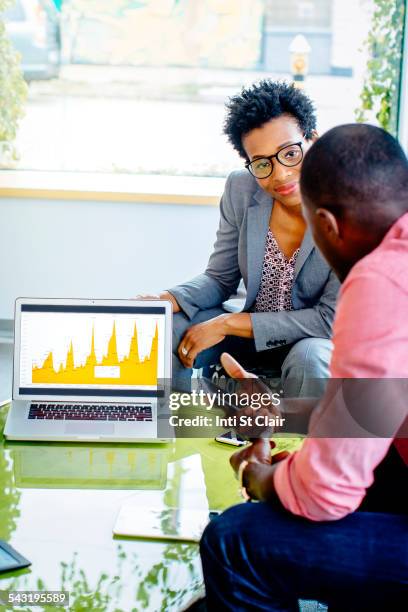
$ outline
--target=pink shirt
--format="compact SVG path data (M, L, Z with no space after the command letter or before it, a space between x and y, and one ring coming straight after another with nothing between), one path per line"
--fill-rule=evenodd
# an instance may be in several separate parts
M334 349L330 368L332 378L408 378L408 212L396 222L376 249L356 264L347 277L341 289L333 331ZM394 441L402 457L408 463L408 439L395 439L398 431L407 427L407 416L401 411L396 417L390 406L390 414L394 418L390 438L351 438L311 437L323 412L326 419L326 431L338 435L349 416L346 411L340 411L327 392L311 420L309 434L301 449L276 466L274 482L277 493L284 507L291 512L315 521L336 520L356 510L364 498L367 489L373 482L373 471L385 456ZM330 431L330 418L333 426Z

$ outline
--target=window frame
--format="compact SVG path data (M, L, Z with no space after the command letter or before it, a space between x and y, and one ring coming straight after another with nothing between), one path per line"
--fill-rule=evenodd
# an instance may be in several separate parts
M213 177L173 176L163 175L138 175L78 172L54 172L23 170L0 170L0 195L1 199L10 198L85 201L117 202L181 205L218 206L224 188L225 178Z
M401 63L399 98L397 111L398 115L397 123L398 127L398 139L408 156L408 2L405 2L405 18L403 36L403 43Z

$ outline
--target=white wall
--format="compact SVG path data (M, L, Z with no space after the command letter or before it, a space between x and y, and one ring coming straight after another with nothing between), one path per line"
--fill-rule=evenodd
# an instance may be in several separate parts
M129 298L140 292L154 292L185 280L202 271L212 247L218 222L218 207L104 202L5 199L0 200L0 319L12 319L15 297L86 297Z

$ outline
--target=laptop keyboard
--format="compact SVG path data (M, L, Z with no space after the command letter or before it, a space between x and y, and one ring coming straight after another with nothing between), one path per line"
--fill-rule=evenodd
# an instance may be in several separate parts
M83 405L73 404L54 404L32 403L30 407L28 418L33 419L62 420L70 421L74 420L101 421L152 421L152 409L150 405L107 405L87 404Z

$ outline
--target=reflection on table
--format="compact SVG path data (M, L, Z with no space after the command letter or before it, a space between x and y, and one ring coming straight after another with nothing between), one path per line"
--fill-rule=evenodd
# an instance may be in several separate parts
M119 445L114 446L102 445L91 447L80 444L38 444L6 443L5 447L10 451L14 470L15 486L23 488L64 488L127 489L165 489L169 448L162 445L141 446Z
M30 569L0 575L0 590L66 590L70 592L70 610L74 612L102 611L106 612L177 611L202 588L201 564L196 544L113 538L112 531L120 508L125 504L162 511L164 519L169 515L167 509L175 508L208 510L225 508L239 502L237 484L227 460L234 449L207 439L180 439L167 445L75 444L5 442L0 434L0 537L8 542L32 562ZM0 409L0 432L2 432L7 411L6 407ZM287 440L282 442L288 449L292 441Z
M0 588L19 590L69 590L71 599L70 610L83 611L177 610L202 588L202 577L197 544L113 538L112 529L121 506L126 504L162 510L165 518L169 508L209 509L208 484L223 508L238 501L235 481L228 465L229 449L225 449L208 440L182 440L166 445L108 445L6 442L0 438L0 536L33 562L30 569L0 575ZM0 409L0 432L3 428L7 409Z

